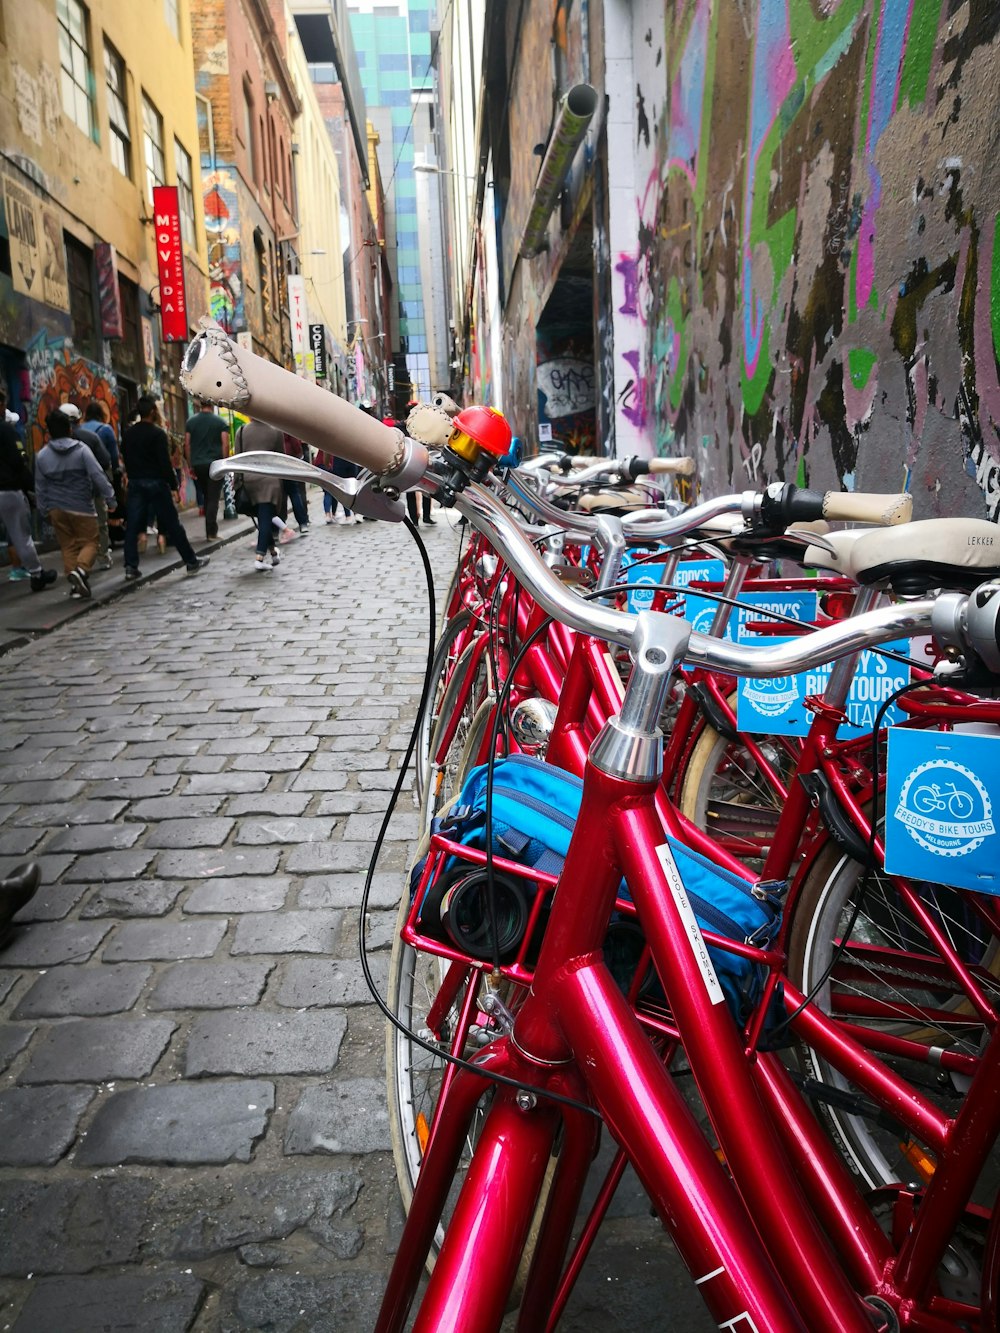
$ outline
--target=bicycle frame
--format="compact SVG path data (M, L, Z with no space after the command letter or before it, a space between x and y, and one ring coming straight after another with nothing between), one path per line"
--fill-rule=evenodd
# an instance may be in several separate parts
M953 1121L861 1050L841 1025L809 1005L793 1018L793 1030L912 1120L941 1163L919 1210L904 1190L893 1207L907 1216L896 1244L884 1233L781 1063L739 1032L713 983L702 934L685 912L686 899L662 835L684 836L679 820L657 800L659 779L616 776L594 763L603 733L585 767L583 801L528 995L517 1012L510 1037L494 1042L478 1063L523 1085L497 1091L414 1328L421 1329L498 1327L560 1127L560 1153L522 1305L522 1328L540 1327L564 1291L559 1281L596 1132L585 1110L549 1105L541 1089L572 1096L593 1105L630 1158L721 1328L871 1330L857 1291L890 1298L908 1328L942 1330L977 1312L934 1293L934 1275L1000 1124L1000 1076L994 1015L989 1010L990 1041L975 1070L965 1103ZM602 962L601 946L624 874L679 1035L697 1033L684 1050L720 1144L725 1170L695 1123L659 1054ZM447 1113L437 1115L378 1327L386 1331L401 1327L453 1178L471 1116L489 1082L479 1073L460 1069L449 1081ZM757 954L777 979L781 955ZM785 1005L792 1013L804 998L787 985ZM655 720L667 686L647 712Z

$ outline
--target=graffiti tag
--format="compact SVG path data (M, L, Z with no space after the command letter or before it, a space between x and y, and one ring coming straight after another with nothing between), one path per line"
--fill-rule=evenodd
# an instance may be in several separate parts
M537 366L538 389L546 396L545 413L550 419L567 416L593 408L595 402L594 369L592 364L578 358L557 358Z

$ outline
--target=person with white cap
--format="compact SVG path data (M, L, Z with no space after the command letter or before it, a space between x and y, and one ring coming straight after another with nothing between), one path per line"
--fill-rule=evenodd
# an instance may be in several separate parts
M46 422L50 442L38 453L35 463L35 489L39 513L50 519L62 552L65 571L74 599L90 599L89 575L97 554L98 525L94 497L97 493L113 505L115 491L88 446L72 436L70 419L62 410L50 412Z

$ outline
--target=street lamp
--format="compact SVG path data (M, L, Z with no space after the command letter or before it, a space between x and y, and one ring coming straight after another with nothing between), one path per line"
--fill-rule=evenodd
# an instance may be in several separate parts
M413 171L419 173L441 175L451 175L470 180L478 180L477 176L473 174L463 173L457 172L449 169L445 169L433 164L423 163L415 163L413 166Z

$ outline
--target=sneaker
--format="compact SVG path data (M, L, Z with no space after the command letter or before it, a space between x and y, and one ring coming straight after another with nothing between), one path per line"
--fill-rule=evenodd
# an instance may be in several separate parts
M28 571L22 567L11 567L8 577L8 581L18 581L25 580L31 577Z
M91 593L87 573L79 567L69 572L67 577L71 585L73 595L83 599L90 599Z
M325 517L325 524L330 525L334 524L334 518L332 514L327 514Z
M287 525L280 530L278 541L284 545L296 539L299 534Z
M281 557L279 552L276 548L272 548L270 555L270 563L272 568L277 567L280 563Z
M100 557L96 560L94 568L100 570L111 570L113 567L113 558L110 553L103 557Z
M310 530L310 524L299 525L298 532L298 536L305 536L309 534Z
M40 592L53 585L56 581L58 576L56 570L47 570L42 569L30 575L31 588L32 592Z
M364 516L358 513L354 513L352 520L353 524L357 525L362 524L365 520Z
M255 572L269 572L271 567L271 566L266 557L258 554L255 559L254 566Z
M139 570L136 568L128 567L126 566L124 570L124 580L128 582L139 580Z
M186 565L186 573L190 575L197 574L208 565L210 561L210 557L196 557L194 562Z
M157 537L157 547L158 551L161 555L165 555L167 550L167 541L165 537L161 535Z
M343 513L338 513L334 520L337 525L347 525L350 521L350 517Z

